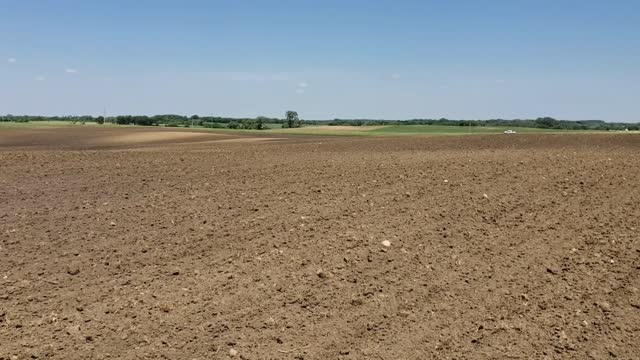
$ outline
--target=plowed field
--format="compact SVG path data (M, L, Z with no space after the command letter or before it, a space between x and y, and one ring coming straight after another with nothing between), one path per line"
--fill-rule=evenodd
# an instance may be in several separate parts
M640 135L477 135L454 137L304 137L193 133L155 129L90 127L79 129L8 130L0 132L0 359L428 359L639 359L640 353Z

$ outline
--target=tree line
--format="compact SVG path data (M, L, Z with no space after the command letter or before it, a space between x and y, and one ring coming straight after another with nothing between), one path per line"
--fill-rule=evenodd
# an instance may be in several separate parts
M194 116L187 116L171 114L150 116L142 115L121 115L109 117L84 115L86 116L41 116L19 115L0 115L0 122L18 122L55 121L61 121L75 123L84 123L93 122L99 124L109 123L121 125L158 126L163 125L169 127L189 127L193 126L215 128L222 128L226 127L236 129L256 129L260 130L266 128L267 124L286 124L286 119L271 118L262 116L255 118L238 118L192 115Z
M78 123L94 122L99 124L108 123L127 125L181 127L188 127L192 126L212 128L253 129L259 130L268 128L268 124L286 128L293 127L300 127L304 124L315 125L356 126L379 125L434 125L457 126L479 126L520 127L554 129L577 130L640 130L640 123L607 122L600 120L581 120L577 121L561 120L550 117L540 117L536 119L510 119L468 120L455 120L443 118L434 119L387 120L365 119L304 120L304 123L295 111L286 111L284 119L261 116L254 118L240 118L209 116L188 116L171 114L150 116L142 115L121 115L109 117L87 115L83 116L54 116L0 115L1 122L64 121Z
M436 119L387 120L355 119L335 119L324 123L328 125L341 126L394 125L432 125L455 126L492 127L519 127L570 130L640 130L640 123L606 122L602 120L558 120L551 117L540 117L536 119L510 119L468 120L453 120L444 118Z

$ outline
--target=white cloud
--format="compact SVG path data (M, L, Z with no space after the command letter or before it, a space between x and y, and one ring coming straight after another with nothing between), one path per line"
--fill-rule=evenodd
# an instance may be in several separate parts
M397 73L393 73L391 76L391 78L395 80L400 79L401 75Z
M38 76L34 79L37 81L42 81L46 80L45 76Z
M306 91L302 88L299 88L295 91L297 92L295 93L302 94Z
M71 68L67 68L66 67L65 72L71 74L79 72L76 70L78 69Z
M18 61L14 58L9 58L6 60L10 63L14 63Z
M495 79L495 82L501 84L501 83L505 83L505 80L501 79L497 79L496 81Z
M302 82L298 84L298 87L301 88L307 88L309 86L308 83L304 82Z

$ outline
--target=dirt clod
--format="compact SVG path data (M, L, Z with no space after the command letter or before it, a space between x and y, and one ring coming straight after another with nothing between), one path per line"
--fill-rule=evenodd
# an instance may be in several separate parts
M548 267L547 265L546 271L551 274L556 275L560 274L561 272L561 271L560 267L553 265L549 265Z
M606 301L602 301L597 304L602 311L605 312L610 312L612 309L612 307L610 303Z

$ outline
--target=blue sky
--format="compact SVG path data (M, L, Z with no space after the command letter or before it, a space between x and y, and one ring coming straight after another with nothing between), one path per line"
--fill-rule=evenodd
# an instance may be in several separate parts
M357 118L529 118L547 115L564 119L604 119L610 121L640 121L640 0L440 0L181 0L0 0L0 113L25 114L102 114L156 114L167 113L236 116L282 116L287 109L295 109L306 119Z

